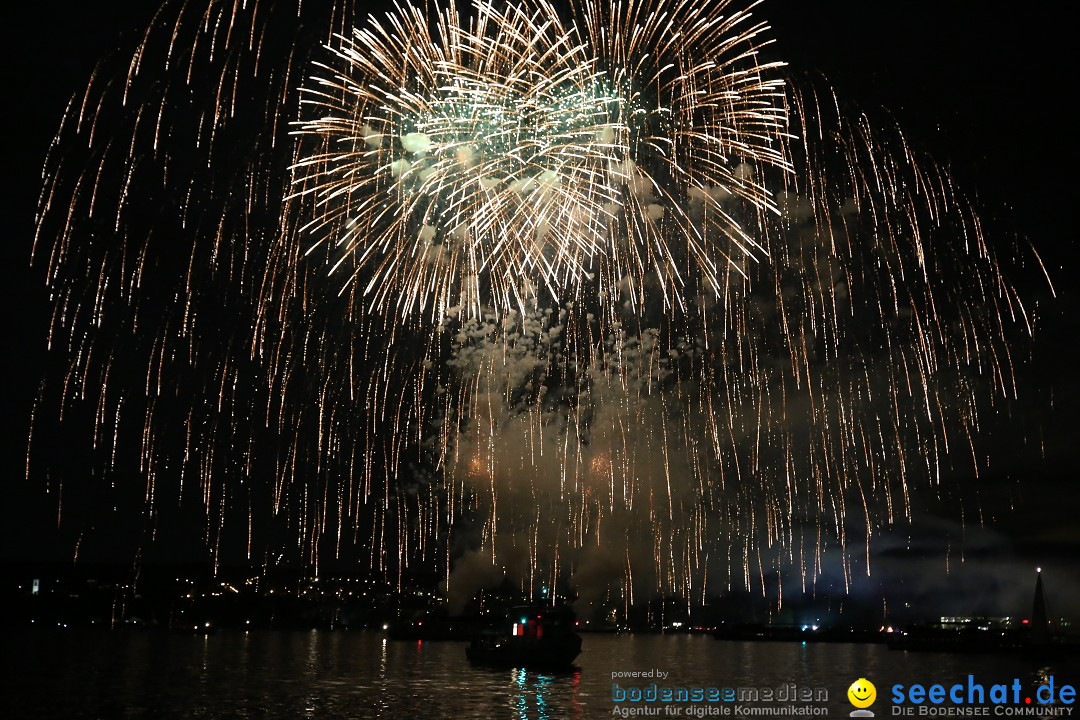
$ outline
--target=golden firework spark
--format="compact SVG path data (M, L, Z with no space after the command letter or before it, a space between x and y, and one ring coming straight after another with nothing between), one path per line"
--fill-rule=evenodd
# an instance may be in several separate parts
M93 477L49 475L64 522L79 525L80 496L107 502L134 492L144 502L148 543L169 507L196 500L205 515L207 547L215 559L236 551L227 528L239 526L247 559L268 566L281 555L316 566L327 553L350 558L397 580L411 567L451 569L459 537L477 538L492 567L507 567L524 590L569 583L598 602L628 605L657 591L697 600L735 586L763 588L793 568L804 588L824 572L827 552L909 515L913 487L938 487L954 464L984 465L975 443L984 409L1015 395L1014 329L1029 332L1034 322L973 213L944 172L915 152L895 127L843 112L831 92L784 79L779 65L759 58L767 31L740 3L580 0L564 16L545 0L397 8L352 30L352 7L335 3L331 11L262 2L162 8L130 58L98 70L69 107L46 166L34 256L44 267L54 303L49 342L59 367L42 384L33 420L36 433L71 424L71 451L95 468ZM304 45L296 27L325 27L324 46ZM844 577L868 565L843 552ZM27 471L51 461L30 445ZM590 577L606 584L602 593L581 590Z
M302 232L322 243L334 270L346 268L372 310L404 317L417 313L436 323L451 315L522 310L540 294L558 303L625 292L639 303L650 279L662 284L665 301L681 307L689 273L718 293L727 264L764 253L759 238L726 211L717 198L736 196L763 210L776 208L758 174L744 172L747 163L787 169L781 138L787 128L782 79L757 57L762 27L722 3L707 8L689 1L662 7L636 1L626 7L587 2L578 21L567 25L546 1L497 7L481 2L429 14L405 5L389 18L333 40L329 62L317 62L301 103L306 118L295 125L302 147L293 169L294 197L304 200ZM693 222L685 212L691 197L708 205L707 223Z

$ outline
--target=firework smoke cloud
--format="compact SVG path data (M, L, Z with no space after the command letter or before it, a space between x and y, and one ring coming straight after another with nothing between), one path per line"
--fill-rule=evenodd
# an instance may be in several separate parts
M710 594L795 577L805 590L825 571L827 553L840 551L845 581L870 562L844 552L852 532L864 546L877 529L910 516L912 491L937 485L953 466L981 467L975 447L981 412L1015 396L1016 345L1035 323L1007 276L1019 253L1000 260L978 217L943 170L914 150L897 127L851 112L825 85L792 80L782 63L764 60L769 28L743 3L578 0L563 10L544 0L441 5L400 3L383 15L362 17L350 3L164 5L128 58L104 64L71 104L50 154L40 204L35 261L45 271L54 304L49 343L55 363L40 387L33 432L63 425L95 473L49 472L61 523L82 527L86 511L61 500L74 495L101 504L134 495L143 509L141 545L150 545L169 514L195 501L206 520L204 542L215 560L237 554L265 566L284 556L316 567L330 553L400 581L410 569L437 570L457 607L478 587L506 580L534 596L542 586L577 593L584 612L660 593L702 603ZM49 463L30 442L27 467Z

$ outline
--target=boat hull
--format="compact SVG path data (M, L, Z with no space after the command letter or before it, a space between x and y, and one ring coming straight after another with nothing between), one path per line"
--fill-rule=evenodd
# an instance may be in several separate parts
M537 640L508 638L504 638L497 642L473 641L466 649L466 655L471 664L484 666L506 668L555 669L570 669L580 653L582 642L580 637L575 634L558 638Z

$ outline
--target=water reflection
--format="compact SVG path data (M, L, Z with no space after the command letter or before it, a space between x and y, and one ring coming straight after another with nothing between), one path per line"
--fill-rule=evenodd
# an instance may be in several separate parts
M380 633L306 633L242 632L193 637L148 633L67 632L18 632L5 637L7 698L4 717L68 718L147 717L378 718L382 720L415 720L422 718L545 720L610 716L612 672L664 670L671 685L776 687L788 683L828 689L830 716L846 716L850 710L843 693L853 680L863 676L877 684L886 714L892 684L964 682L970 673L987 686L1019 677L1027 690L1047 683L1080 685L1077 663L1037 663L1019 656L919 654L890 651L881 646L719 642L704 636L589 636L579 658L580 670L564 674L489 670L468 665L461 643L418 643L389 641Z
M550 676L538 675L536 679L536 699L537 709L536 718L539 720L551 720L547 694L551 688L552 680Z
M514 704L516 708L519 720L528 720L528 707L525 689L527 673L524 669L513 671L514 680L517 687L518 693L514 699Z
M582 717L583 710L579 695L581 684L581 670L559 674L539 673L522 669L514 669L511 673L513 695L511 703L516 720L557 720L561 718L571 718Z

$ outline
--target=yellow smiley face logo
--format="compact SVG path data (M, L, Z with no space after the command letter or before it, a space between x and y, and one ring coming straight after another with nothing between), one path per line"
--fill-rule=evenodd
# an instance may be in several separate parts
M852 705L860 709L869 707L873 703L876 698L876 689L874 685L864 678L860 678L849 687L847 692L848 698Z

